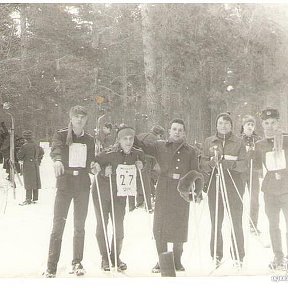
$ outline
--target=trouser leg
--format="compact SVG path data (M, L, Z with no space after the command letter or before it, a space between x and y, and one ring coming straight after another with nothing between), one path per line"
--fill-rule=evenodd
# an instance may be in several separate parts
M71 193L68 191L58 189L56 195L54 207L54 212L53 227L52 232L50 237L49 250L48 261L47 265L49 270L56 272L61 250L61 246L63 233L68 213L69 208L72 198Z

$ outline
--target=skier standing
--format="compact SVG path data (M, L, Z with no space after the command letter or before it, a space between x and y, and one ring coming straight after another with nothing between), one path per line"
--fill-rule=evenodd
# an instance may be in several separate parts
M117 144L108 152L103 151L96 156L96 165L100 165L101 171L98 175L101 203L104 219L101 219L100 201L95 181L92 186L92 193L97 221L96 236L101 256L102 256L101 267L104 271L109 271L109 256L114 267L117 256L117 269L122 271L127 269L127 264L123 262L120 258L124 237L124 220L127 196L132 195L136 196L137 184L140 180L137 173L137 168L141 170L145 160L143 151L133 147L135 132L134 128L123 125L117 132ZM115 223L113 223L116 233L113 237L111 245L108 252L106 246L104 230L102 220L104 220L106 232L110 214L112 222L113 220L113 212L115 216ZM109 177L111 177L113 200L110 196L110 188ZM115 256L114 241L116 237L116 254ZM114 205L114 211L111 210Z
M81 262L83 257L85 230L85 222L87 214L90 189L90 178L88 173L94 164L95 156L95 149L93 137L84 131L84 127L87 121L87 109L78 105L71 108L69 113L70 121L68 128L57 131L54 135L52 143L51 157L54 162L54 168L56 179L56 185L57 189L54 207L54 215L52 232L50 238L49 251L47 269L44 275L48 278L54 278L56 274L61 248L62 238L70 204L73 198L74 210L74 228L73 249L72 272L78 276L83 275L85 272Z
M272 269L287 269L287 264L288 256L284 257L282 245L281 231L279 225L279 219L280 213L282 210L286 224L286 247L288 248L288 176L288 168L287 164L288 156L288 135L283 133L280 129L280 125L279 121L280 117L278 109L268 108L261 112L262 126L264 130L265 138L256 143L255 168L262 169L262 163L267 171L263 180L261 189L264 193L265 210L269 223L269 231L274 255L274 259L269 266Z
M216 135L207 138L204 143L201 157L200 168L205 172L210 174L211 180L210 189L207 191L211 222L211 233L210 250L211 256L215 262L217 268L220 264L223 256L223 250L222 225L224 217L224 210L228 203L224 203L220 193L224 193L224 187L221 188L217 199L216 174L221 172L216 169L218 169L217 162L221 163L224 173L224 182L222 186L226 185L229 205L231 211L232 225L231 229L234 229L236 241L233 241L233 235L231 235L233 246L231 251L231 255L235 261L234 265L238 267L242 266L243 259L245 255L244 246L244 238L242 224L243 205L240 198L244 193L244 185L240 174L246 170L246 152L244 144L241 140L232 133L232 119L228 113L220 113L216 119ZM216 233L215 230L215 219L218 219ZM232 182L236 184L237 190ZM213 250L216 245L216 251ZM236 258L239 253L239 259ZM240 194L238 196L237 189ZM215 254L216 259L213 258ZM217 156L215 154L216 150ZM217 232L216 240L215 238Z

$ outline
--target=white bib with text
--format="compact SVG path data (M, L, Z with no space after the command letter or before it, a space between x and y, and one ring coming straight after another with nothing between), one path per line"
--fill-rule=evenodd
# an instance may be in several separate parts
M87 146L86 144L78 143L72 143L69 147L69 167L74 168L86 168L87 154Z
M274 171L279 170L286 169L286 161L285 154L284 150L282 150L278 152L274 151L266 152L266 166L268 171Z
M137 190L136 182L137 170L135 165L128 165L120 164L117 166L116 173L117 192L117 196L136 196Z

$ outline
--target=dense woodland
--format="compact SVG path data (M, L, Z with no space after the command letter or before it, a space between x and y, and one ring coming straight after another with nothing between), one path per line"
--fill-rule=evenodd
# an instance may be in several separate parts
M235 128L238 133L240 117L247 113L255 114L268 104L280 109L283 119L283 126L287 127L288 31L288 6L284 4L118 4L62 4L0 4L0 103L9 101L12 105L11 111L15 118L16 133L20 134L25 129L32 129L38 140L50 140L54 130L67 125L68 117L67 112L72 105L79 104L89 107L90 115L88 130L92 132L99 116L105 113L104 121L110 121L116 124L125 122L136 127L139 132L149 129L155 122L167 127L172 117L182 117L186 122L189 142L201 141L212 133L215 127L214 120L217 112L230 111L235 122ZM1 108L0 120L10 125L10 117Z

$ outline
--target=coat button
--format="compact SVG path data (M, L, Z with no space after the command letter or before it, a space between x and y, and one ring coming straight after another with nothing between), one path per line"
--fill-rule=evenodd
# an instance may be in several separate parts
M177 161L180 162L180 159L178 157Z
M126 164L126 162L123 163Z
M177 151L177 154L180 154L180 151Z
M180 168L177 166L176 169L177 170Z

